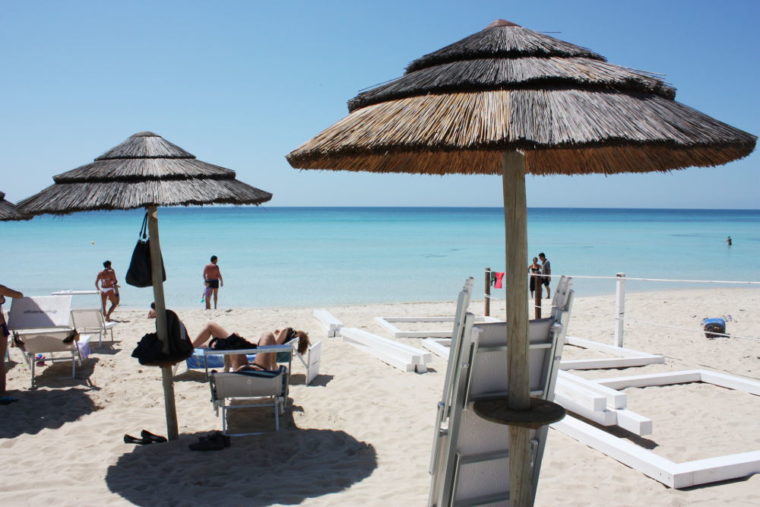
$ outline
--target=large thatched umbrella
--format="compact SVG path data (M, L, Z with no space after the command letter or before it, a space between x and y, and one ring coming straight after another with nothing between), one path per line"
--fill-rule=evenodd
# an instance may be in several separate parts
M0 221L23 220L29 219L30 217L22 215L12 203L6 200L4 192L0 192Z
M19 203L19 210L27 215L50 214L66 214L78 211L147 208L148 218L153 287L157 318L157 332L166 352L168 344L157 215L157 206L220 204L258 204L271 200L272 194L238 181L234 171L198 160L191 154L151 132L140 132L130 137L124 142L97 158L94 162L55 176L53 185ZM162 373L167 421L167 431L170 439L176 438L178 433L171 370L170 366L163 366Z
M527 247L525 174L573 174L663 171L694 166L715 166L747 155L753 150L756 138L675 101L675 90L651 74L612 65L597 53L499 19L482 31L412 62L402 77L360 94L348 102L350 114L288 155L288 162L296 168L436 174L501 174L503 179L507 256L508 289L507 294L509 390L507 404L512 410L527 410L530 406L527 365ZM511 499L517 505L530 504L528 431L510 425L510 455Z

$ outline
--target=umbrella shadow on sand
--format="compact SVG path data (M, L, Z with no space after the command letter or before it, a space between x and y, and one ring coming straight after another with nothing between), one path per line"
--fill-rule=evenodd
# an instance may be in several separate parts
M78 388L48 390L42 389L12 392L10 394L19 400L11 404L0 406L0 439L13 438L23 434L36 434L45 429L57 429L69 422L73 422L98 409L88 395L87 390Z
M281 421L282 431L253 436L231 438L231 447L215 451L191 451L187 445L197 442L202 433L180 435L178 440L165 443L134 447L134 451L125 453L117 462L107 470L106 483L111 491L138 505L174 504L190 502L196 504L244 505L299 504L308 499L339 492L368 477L377 466L376 451L372 445L359 441L344 431L321 429L297 429L289 411ZM256 425L250 426L252 419L249 415L230 421L230 425L236 425L245 419L246 428L271 429L273 416L269 411L257 410Z

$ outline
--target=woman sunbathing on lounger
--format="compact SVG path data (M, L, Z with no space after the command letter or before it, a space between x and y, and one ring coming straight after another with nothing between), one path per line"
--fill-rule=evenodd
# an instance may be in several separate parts
M280 345L298 337L298 353L303 354L308 350L309 338L306 332L287 327L282 329L277 329L272 332L263 333L256 344L257 346ZM249 365L245 354L225 356L230 358L232 372L247 367L252 367L256 369L271 370L276 370L276 353L260 353L255 356L254 365ZM193 347L202 347L213 338L223 340L234 336L215 322L209 322L193 341Z

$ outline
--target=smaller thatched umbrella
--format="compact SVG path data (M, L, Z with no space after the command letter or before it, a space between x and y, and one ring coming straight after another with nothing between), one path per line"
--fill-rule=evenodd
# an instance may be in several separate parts
M0 221L22 220L26 220L32 217L22 215L17 209L15 205L5 199L5 194L2 192L0 192Z
M168 346L166 321L157 215L157 206L220 204L258 204L271 200L272 194L238 181L234 171L198 160L193 155L151 132L140 132L130 137L124 142L97 158L94 162L55 176L53 185L19 203L19 211L30 215L47 214L66 214L79 211L129 209L145 207L148 213L152 277L157 319L157 331L166 353ZM167 421L167 432L170 439L176 438L178 433L171 370L170 366L163 366L162 371Z

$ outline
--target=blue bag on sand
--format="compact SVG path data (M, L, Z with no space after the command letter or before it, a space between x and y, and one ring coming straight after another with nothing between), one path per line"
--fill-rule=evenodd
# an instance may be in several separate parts
M726 324L725 319L721 318L706 318L702 321L704 328L705 336L710 339L720 337L726 337Z

